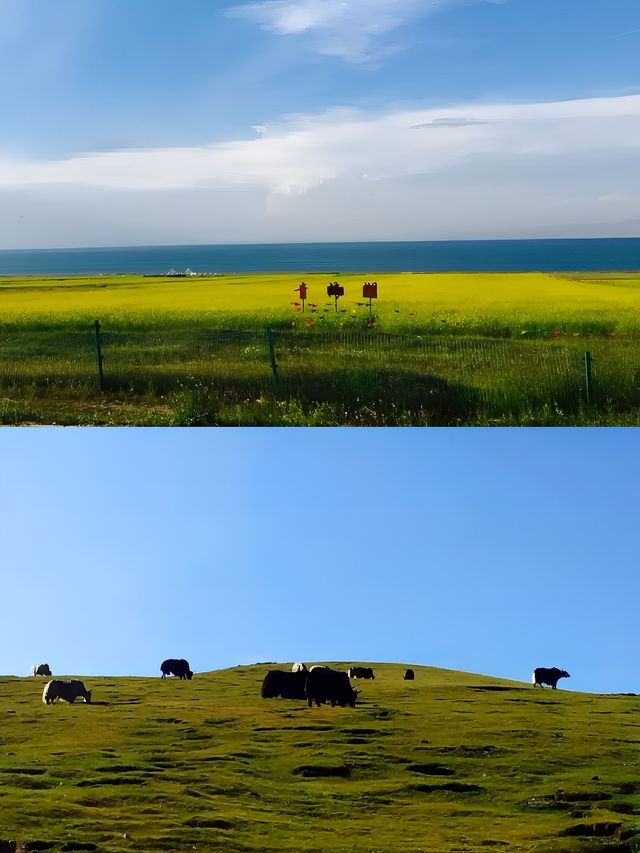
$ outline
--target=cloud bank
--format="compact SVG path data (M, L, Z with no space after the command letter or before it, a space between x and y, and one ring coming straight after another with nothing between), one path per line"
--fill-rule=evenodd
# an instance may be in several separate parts
M88 186L140 190L165 190L191 188L252 188L283 196L306 193L326 183L343 179L369 181L449 171L473 159L487 161L518 158L524 170L532 158L544 158L551 163L597 151L614 153L626 149L640 150L640 94L624 97L527 104L458 105L450 109L401 110L372 115L349 109L335 109L316 115L293 116L280 123L256 127L257 138L197 147L125 150L84 154L60 160L25 162L0 159L0 187L36 185Z
M580 223L637 222L640 186L640 95L525 104L457 104L445 109L398 109L376 114L337 108L315 115L298 115L255 129L255 137L206 146L88 153L60 160L18 161L0 157L0 194L12 201L0 219L7 245L45 243L26 232L28 216L19 231L10 213L20 208L20 201L39 199L44 211L47 198L73 197L83 212L74 225L80 235L89 219L100 220L102 234L119 232L123 192L132 217L129 243L167 241L174 232L183 242L336 239L442 239L456 237L580 233ZM31 215L41 233L46 224L32 206ZM219 225L215 236L203 227L203 221ZM83 238L65 238L64 245L81 245ZM46 245L61 245L60 239L49 235ZM181 200L173 208L168 198ZM53 235L60 225L52 221ZM106 235L101 245L112 243Z

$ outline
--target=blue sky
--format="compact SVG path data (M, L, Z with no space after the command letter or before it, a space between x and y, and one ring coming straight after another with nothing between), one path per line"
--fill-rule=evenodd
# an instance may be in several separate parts
M190 242L265 242L344 239L425 239L560 236L633 236L640 234L640 62L640 11L636 0L361 0L135 0L0 0L0 98L4 119L0 147L0 248Z
M57 674L157 675L165 657L187 657L196 671L259 661L382 660L432 665L528 680L534 666L558 666L572 673L567 689L638 692L637 612L640 584L637 568L637 484L640 477L637 430L80 430L4 430L0 436L0 504L4 613L0 673L26 675L33 663L47 662Z

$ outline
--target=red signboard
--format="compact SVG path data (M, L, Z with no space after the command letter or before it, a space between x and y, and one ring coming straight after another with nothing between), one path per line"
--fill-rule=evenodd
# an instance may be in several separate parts
M363 285L363 292L362 290L363 297L371 299L372 298L377 298L377 282L365 282Z
M300 286L294 289L299 292L301 300L306 300L307 296L307 292L308 286L305 282L301 282Z

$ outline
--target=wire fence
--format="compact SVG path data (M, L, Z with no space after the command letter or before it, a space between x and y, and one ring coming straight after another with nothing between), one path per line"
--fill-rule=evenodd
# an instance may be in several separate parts
M628 405L640 405L640 343L603 341L593 358L585 358L584 343L563 341L404 336L372 332L303 332L291 330L237 331L193 327L131 328L103 328L89 325L0 331L0 388L39 387L82 388L92 392L152 392L162 394L197 382L217 391L247 398L268 394L301 400L341 402L351 405L382 404L411 408L441 409L450 417L462 416L476 409L489 413L519 412L542 404L566 409L616 400Z

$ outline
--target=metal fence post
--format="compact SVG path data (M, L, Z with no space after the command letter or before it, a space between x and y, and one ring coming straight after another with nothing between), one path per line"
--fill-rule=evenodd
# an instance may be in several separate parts
M104 392L103 358L101 345L100 328L100 324L98 320L94 320L94 324L97 370L97 382L99 392Z
M592 403L593 397L592 370L592 359L590 351L585 351L584 356L584 370L585 392L586 403L589 405Z
M274 393L278 395L280 384L276 358L273 332L269 327L265 327L264 331L268 350L270 363L272 374L272 380Z

